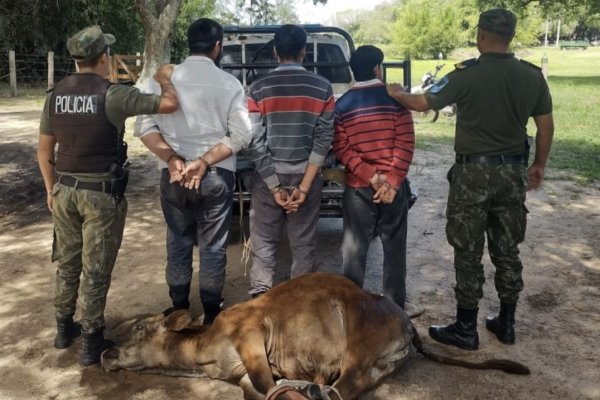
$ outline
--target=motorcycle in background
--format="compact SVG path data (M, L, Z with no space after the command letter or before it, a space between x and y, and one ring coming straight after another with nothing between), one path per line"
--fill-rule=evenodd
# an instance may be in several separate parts
M423 112L413 111L413 121L416 123L432 123L436 122L441 114L447 117L454 117L456 114L456 104L451 104L439 110L431 110ZM421 85L411 89L411 94L421 94L426 92L434 85L438 82L437 75L444 66L446 64L440 64L438 63L435 68L435 72L427 71L421 79Z

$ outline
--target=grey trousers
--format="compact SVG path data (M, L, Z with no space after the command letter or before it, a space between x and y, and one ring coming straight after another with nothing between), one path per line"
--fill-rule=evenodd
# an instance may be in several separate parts
M305 202L300 207L298 211L288 215L276 202L264 182L256 172L253 178L252 197L252 204L250 212L250 234L251 250L253 259L250 271L250 295L260 293L269 290L273 285L273 279L276 268L276 248L282 236L284 227L287 232L292 255L291 278L315 271L315 238L317 229L323 179L320 173L315 179ZM298 185L303 178L303 174L278 174L279 179L283 186Z
M342 269L343 274L362 288L364 283L367 254L370 242L374 237L379 236L382 242L384 255L383 276L383 293L403 309L406 298L406 255L408 200L407 195L408 183L404 180L400 187L395 199L391 204L374 204L372 198L374 191L370 188L346 188L343 201L343 232L342 255L343 262Z

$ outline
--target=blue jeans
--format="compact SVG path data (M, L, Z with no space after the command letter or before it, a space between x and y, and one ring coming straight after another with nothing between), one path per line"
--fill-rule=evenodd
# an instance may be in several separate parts
M166 243L167 255L166 280L169 287L169 294L175 308L189 308L189 294L193 271L193 246L198 243L200 258L199 280L200 284L200 296L203 306L217 306L223 301L222 293L225 280L226 248L231 218L234 175L232 171L220 168L213 168L203 177L198 190L184 188L177 183L170 184L168 168L162 170L160 187L161 191L161 204L167 227L167 239Z

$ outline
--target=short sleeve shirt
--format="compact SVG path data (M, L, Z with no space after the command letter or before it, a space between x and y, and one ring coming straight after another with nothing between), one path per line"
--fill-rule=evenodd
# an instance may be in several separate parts
M120 134L124 126L125 120L129 117L142 114L154 114L158 112L160 101L160 95L141 93L136 87L124 85L112 85L107 90L105 106L107 118L118 130ZM47 97L42 113L40 124L40 132L43 134L53 135L52 129L50 124L49 107L51 92Z
M539 68L519 60L511 53L484 53L476 60L457 65L457 69L444 77L425 94L426 101L433 109L437 110L456 102L457 112L455 151L459 154L484 155L515 155L524 153L527 136L527 121L531 117L552 113L552 101L548 86Z

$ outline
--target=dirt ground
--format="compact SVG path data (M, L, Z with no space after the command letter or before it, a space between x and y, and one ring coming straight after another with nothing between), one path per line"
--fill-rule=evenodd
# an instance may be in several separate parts
M493 285L493 268L487 255L484 260L486 271L485 296L480 305L480 351L465 355L471 358L507 357L525 363L533 371L530 376L514 376L495 371L477 371L437 364L416 355L411 356L397 373L376 390L372 398L381 400L478 399L600 399L600 229L600 187L598 183L584 187L570 181L559 180L551 169L543 190L530 194L527 203L530 213L526 243L521 246L525 285L517 313L517 345L501 345L483 326L485 316L497 310L498 304ZM242 399L241 389L227 383L205 379L176 378L127 372L105 373L98 367L82 368L77 364L79 340L69 350L57 350L52 347L55 326L52 301L55 267L50 261L52 226L35 157L40 106L36 103L8 102L4 98L0 112L0 269L3 275L0 291L0 399L45 399L154 400L188 398L207 400ZM159 312L168 307L169 301L164 276L165 252L165 229L158 199L158 177L154 161L136 140L130 140L134 163L129 191L129 211L124 240L114 273L106 311L108 337L119 323L139 315ZM440 146L417 152L410 176L421 197L409 214L409 300L426 307L425 314L414 321L424 337L429 324L450 322L454 315L452 248L446 243L444 230L447 187L445 173L452 160L451 148ZM320 271L339 271L342 220L321 220L318 241ZM227 306L247 299L248 276L241 260L241 245L235 235L228 251L229 262L225 294ZM368 287L376 292L380 286L381 268L381 244L375 239L369 257ZM279 256L280 278L286 278L290 257L283 246ZM193 312L199 316L201 309L197 295L193 300Z

